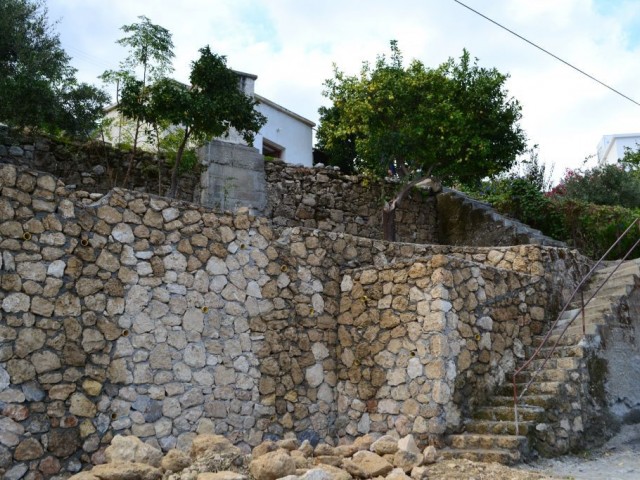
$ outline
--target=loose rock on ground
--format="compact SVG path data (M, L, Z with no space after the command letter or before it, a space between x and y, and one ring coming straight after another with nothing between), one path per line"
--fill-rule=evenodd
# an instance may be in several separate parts
M173 449L163 457L159 451L132 436L116 436L106 454L107 463L74 475L71 480L288 480L348 480L353 479L422 480L426 479L531 480L550 478L539 473L514 469L498 464L485 464L462 460L447 460L434 463L434 449L431 445L422 451L418 449L411 434L399 439L387 435L377 438L369 434L358 438L352 444L336 446L321 444L314 447L306 440L301 443L294 439L264 442L254 448L251 454L244 453L221 435L204 434L195 438L188 453Z

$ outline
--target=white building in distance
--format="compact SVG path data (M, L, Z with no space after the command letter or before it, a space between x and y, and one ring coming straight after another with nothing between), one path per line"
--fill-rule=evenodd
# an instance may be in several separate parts
M255 109L268 119L265 124L256 135L252 146L265 156L280 159L288 163L311 167L313 163L313 135L312 131L315 123L254 92L256 75L236 71L239 78L239 86L247 95L252 96L259 102ZM111 142L116 143L131 142L131 124L127 125L118 112L115 104L106 110L105 116L114 120L109 128L108 137ZM244 139L234 131L230 131L228 135L217 140L234 144L246 145ZM144 134L140 134L139 142L141 148L151 150L155 147L146 141Z
M626 134L618 134L604 135L597 146L598 163L601 165L610 164L616 164L619 160L623 158L626 149L637 150L640 148L640 133L630 133Z

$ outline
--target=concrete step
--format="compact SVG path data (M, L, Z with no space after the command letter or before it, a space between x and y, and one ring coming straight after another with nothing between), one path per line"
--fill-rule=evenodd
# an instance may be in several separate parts
M538 347L542 345L541 351L548 352L547 348L552 348L558 341L556 349L562 349L562 354L557 356L577 356L575 355L564 355L571 351L566 348L577 346L586 338L590 339L599 334L602 325L591 324L585 325L585 332L583 335L582 324L570 326L563 335L561 330L557 332L553 331L543 346L544 335L533 337L532 343L527 350L527 353L533 353Z
M640 275L640 263L638 258L633 260L625 261L616 269L619 262L602 268L597 270L594 274L594 278L601 277L605 277L614 270L616 270L612 278L622 275L631 275L635 274Z
M534 360L533 360L527 370L531 371L535 370L539 368L544 364L544 368L555 369L575 370L581 366L581 362L580 358L574 356L560 357L556 357L550 358L545 362L545 358L541 356Z
M566 333L563 335L554 332L549 336L544 344L545 346L552 347L557 344L564 347L577 345L582 340L583 336L581 329L577 334L575 330L571 333ZM537 336L532 339L532 347L537 347L543 344L544 336Z
M537 359L544 359L549 355L550 361L551 359L570 358L575 358L579 359L583 358L585 354L585 348L579 344L575 345L560 345L554 349L552 345L544 346L540 349ZM535 348L532 346L527 348L527 359L533 355Z
M579 308L569 310L568 309L558 321L554 329L562 328L568 324L574 325L578 323L582 324L582 314ZM600 324L604 323L604 314L609 312L605 309L590 310L586 307L584 313L584 319L586 324L591 323L596 324ZM608 306L609 310L613 304L609 304Z
M523 436L487 434L482 434L465 433L450 435L447 438L447 443L451 448L458 449L499 449L525 451L527 447L527 437Z
M447 459L465 459L477 462L494 463L500 463L506 465L516 464L522 460L522 454L518 451L513 451L497 449L485 450L487 449L456 449L446 448L439 452L442 458Z
M546 367L538 371L536 375L536 382L564 382L569 380L570 378L571 371L566 369L557 369L549 368L548 364ZM534 372L536 372L536 369L526 369L516 376L516 383L524 383L528 382Z
M487 434L506 435L516 435L516 429L515 422L511 421L478 420L477 420L470 420L464 425L467 433ZM534 431L536 423L528 421L520 421L518 424L518 435L526 435L530 432Z
M514 408L511 406L486 406L484 407L479 407L473 414L473 418L477 420L508 421L514 421ZM518 406L518 420L535 422L544 420L545 408L534 406Z
M615 296L619 297L628 294L633 285L633 276L631 275L620 278L612 277L600 289L597 295L594 299L600 296ZM586 302L602 284L606 277L605 275L601 278L596 278L594 282L590 283L588 287L584 291L584 301ZM578 293L575 298L573 303L578 309L581 304L580 294Z
M563 382L538 381L534 381L529 387L527 391L527 395L556 395L560 393L562 388ZM510 381L495 389L495 395L500 396L513 396L513 385ZM526 385L525 383L516 383L517 389L519 396L524 389ZM526 400L524 400L525 404Z
M525 406L537 406L545 409L553 405L557 401L557 397L553 395L533 394L524 396L519 404L520 407ZM514 403L513 395L509 396L495 396L489 399L490 406L502 406L513 407L513 401Z
M610 313L612 306L619 301L619 297L595 297L590 303L585 306L585 318L601 318L605 314Z

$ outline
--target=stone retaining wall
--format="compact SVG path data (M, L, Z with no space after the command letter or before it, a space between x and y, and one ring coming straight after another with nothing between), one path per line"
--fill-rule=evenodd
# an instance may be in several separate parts
M544 278L485 266L442 255L436 255L378 268L365 268L346 273L341 284L343 293L338 320L338 436L393 432L401 436L411 433L424 441L436 439L446 432L461 427L461 414L466 414L497 386L503 383L507 374L513 371L516 360L524 358L524 346L531 344L532 330L540 331L545 321L549 287Z
M0 470L19 463L35 478L78 471L84 463L102 461L104 447L116 433L133 434L164 450L188 445L197 432L223 433L245 448L292 431L301 438L333 440L352 431L351 420L344 424L342 402L361 398L338 388L346 369L341 333L346 327L341 314L346 269L368 268L347 274L362 284L362 272L373 269L385 278L394 273L391 288L406 288L394 276L413 268L406 261L423 256L424 275L437 267L451 273L453 284L440 288L447 293L459 326L448 325L439 338L473 341L479 319L493 315L492 350L502 329L496 307L487 307L486 314L456 299L475 280L512 288L516 279L526 278L534 293L518 292L518 302L540 304L537 287L554 281L549 303L575 284L586 261L575 252L547 247L528 246L487 249L394 243L305 228L273 228L269 220L248 215L246 211L224 215L196 205L117 189L104 196L66 189L55 177L6 164L0 166L0 428ZM489 385L500 380L500 370L470 347L465 382ZM445 426L454 426L457 406L442 396L435 418L444 418ZM413 303L428 302L430 310L444 312L445 298L426 300L433 287L424 285L424 299ZM448 395L454 400L463 387L447 380ZM393 391L378 390L375 399L394 401ZM525 324L509 333L526 343ZM524 322L541 321L528 310L520 314ZM395 355L397 339L389 337L386 348ZM454 363L454 344L442 362ZM482 320L481 342L488 330L489 320ZM389 288L378 280L365 288ZM511 308L514 297L507 295L505 306ZM431 363L435 358L417 357Z
M98 141L83 143L72 142L66 143L40 138L30 142L3 142L0 136L0 164L7 163L49 173L62 180L69 190L104 194L117 186L122 186L129 163L130 153ZM169 190L171 166L163 157L160 162L152 153L139 151L134 162L128 187L141 192L166 194ZM179 176L178 186L176 198L189 201L199 201L201 193L199 166L196 165L194 171L185 173ZM158 179L158 168L162 174Z
M300 226L354 235L374 239L382 239L382 207L385 199L392 196L395 185L359 176L347 176L330 167L318 168L307 168L289 165L279 161L265 162L268 200L267 214L276 226ZM427 193L415 190L401 203L396 212L397 240L401 242L428 244L438 243L436 208L435 198Z
M390 181L382 181L359 175L345 175L332 167L305 168L286 164L280 161L265 162L268 201L266 213L277 226L300 226L350 234L375 239L383 238L382 219L382 208L384 201L392 198L398 185ZM449 190L435 194L429 190L416 188L405 198L396 211L397 241L412 243L478 246L503 246L531 244L565 247L563 243L546 236L539 231L496 212L491 206L472 199L457 191Z

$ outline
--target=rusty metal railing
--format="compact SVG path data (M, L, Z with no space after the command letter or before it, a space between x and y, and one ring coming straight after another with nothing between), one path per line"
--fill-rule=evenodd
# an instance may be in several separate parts
M586 306L594 298L632 252L640 243L640 238L636 241L602 283L594 292L586 302L584 300L584 295L581 289L585 283L589 280L600 265L609 254L640 220L638 216L617 239L605 253L593 266L577 286L539 345L529 359L519 368L513 373L514 417L516 435L519 435L518 402L527 391L535 379L546 365L556 349L562 337L580 313L582 316L582 329L584 334L586 330L585 321L584 310ZM519 396L516 381L518 375L528 367L538 356L543 347L545 347L552 333L578 292L581 292L581 308L566 324L558 336L551 350L549 351L541 365L532 373L531 377L522 390Z

